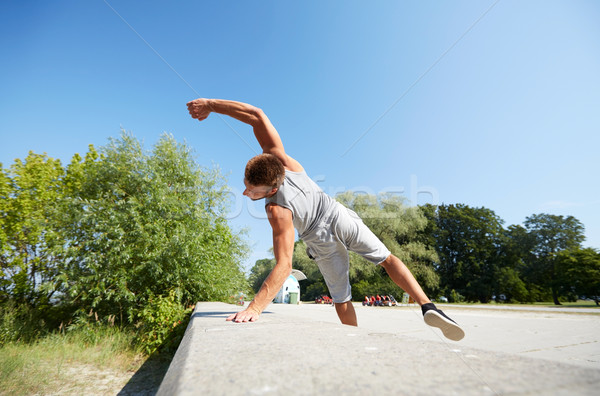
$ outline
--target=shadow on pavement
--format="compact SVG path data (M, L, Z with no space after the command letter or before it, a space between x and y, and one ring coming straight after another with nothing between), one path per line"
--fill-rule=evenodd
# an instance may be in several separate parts
M217 318L222 317L220 318L225 318L225 319L231 315L236 313L239 311L215 311L213 312L196 312L192 314L192 318L210 317ZM263 315L268 315L273 313L274 312L268 311L264 311L260 314Z
M173 354L152 354L136 372L118 394L120 396L131 396L135 395L148 396L156 394L167 371L173 357Z
M197 312L193 313L192 318L201 317L221 317L226 318L231 315L236 313L237 311L217 311L213 312Z

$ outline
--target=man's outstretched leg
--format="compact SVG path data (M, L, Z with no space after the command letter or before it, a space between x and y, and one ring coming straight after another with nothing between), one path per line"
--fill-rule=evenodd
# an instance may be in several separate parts
M392 254L384 261L380 264L386 271L392 280L401 288L411 296L413 300L421 306L427 303L432 303L426 295L410 271L402 261Z
M435 306L426 295L410 271L402 261L394 255L390 255L385 261L381 263L384 268L392 280L401 288L406 292L421 306L425 322L431 326L440 328L445 336L451 340L458 341L464 337L464 332L456 322L451 319Z
M334 303L335 308L338 315L342 323L348 325L357 326L357 319L355 311L351 301L343 303Z

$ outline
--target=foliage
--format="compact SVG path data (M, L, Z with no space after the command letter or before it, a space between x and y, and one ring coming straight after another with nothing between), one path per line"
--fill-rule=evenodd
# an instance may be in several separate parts
M186 319L192 311L191 307L186 309L180 303L173 290L166 296L159 296L155 298L150 298L147 305L138 313L139 324L140 328L136 340L144 349L147 354L151 354L159 350L172 350L176 348L184 334L188 322Z
M27 305L22 304L18 305L12 300L0 305L0 348L10 343L17 342L29 342L37 338L45 333L45 327L43 321L40 319L39 314L32 309Z
M449 294L448 297L448 301L452 303L460 303L465 301L465 298L459 293L456 290L452 289Z
M11 300L19 304L25 304L38 307L47 306L55 293L54 280L62 268L62 261L56 250L61 248L61 243L52 222L57 216L55 204L61 199L61 179L63 171L60 161L50 158L45 154L29 153L25 160L17 159L8 171L0 170L0 225L2 230L0 234L0 302Z
M67 169L67 179L72 190L65 200L64 210L65 216L63 231L68 244L66 256L67 266L60 278L67 302L83 309L91 308L102 316L115 315L119 322L131 323L153 296L166 296L173 289L184 306L199 300L221 300L238 290L245 290L246 284L238 263L246 250L240 238L229 229L224 216L227 191L217 171L205 171L194 164L189 147L176 143L172 137L164 135L150 154L143 151L139 141L124 133L120 139L112 141L97 154L92 149L82 163L76 156Z
M12 182L6 171L0 162L0 302L3 298L6 299L6 278L5 268L7 264L5 255L8 253L9 249L7 242L8 235L7 234L7 228L8 226L7 221L10 205L10 196L12 188Z
M264 281L275 266L275 259L262 259L257 261L252 268L249 277L249 282L251 287L256 294L262 285Z
M595 301L596 305L600 305L600 252L591 248L582 249L566 250L560 252L557 256L556 261L556 272L562 274L561 279L562 287L575 293L580 296L584 296Z
M485 208L472 208L465 205L443 205L436 207L427 205L421 209L431 223L426 227L427 233L421 239L434 243L440 258L440 262L436 269L441 276L444 288L462 294L469 301L487 302L493 296L501 295L509 302L522 302L545 301L550 297L559 305L559 297L571 299L576 298L573 292L573 279L565 278L566 270L558 271L556 257L559 252L578 248L583 238L583 226L576 218L544 214L534 215L526 219L523 226L513 225L504 230L502 226L503 221L490 210ZM565 260L563 264L569 263L573 265L573 261Z
M505 295L506 302L524 302L530 299L526 284L521 278L516 270L510 267L502 267L497 270L495 281L497 288L497 297L501 294Z
M494 285L495 292L497 296L503 294L506 298L507 302L519 301L520 302L531 302L550 298L548 293L544 293L536 284L529 281L526 276L526 270L527 266L535 257L532 252L533 244L533 238L524 227L517 225L512 225L503 231L499 253L500 269L499 267L495 278Z
M524 223L525 227L533 237L535 244L533 248L533 252L537 257L549 256L562 250L574 249L578 248L584 239L584 227L582 223L572 216L563 216L547 214L537 214L526 218Z
M431 216L433 236L436 250L439 256L439 262L436 268L441 277L444 289L453 290L464 296L467 301L475 301L488 302L494 294L494 281L500 265L498 252L502 241L502 221L492 210L485 208L474 208L461 204L455 205L440 205L432 211L423 212Z
M536 284L551 290L553 299L556 305L560 305L559 298L561 293L560 286L566 282L562 279L563 273L556 271L557 261L557 256L560 252L579 248L584 239L584 228L582 222L571 216L564 217L556 215L544 214L537 214L526 218L524 225L531 239L531 251L534 257L527 264L525 270L527 278Z
M248 250L241 236L231 230L226 220L228 190L218 169L204 169L195 162L190 147L176 142L172 136L163 135L149 152L130 134L124 133L117 139L111 139L109 144L97 150L92 146L84 157L75 154L67 167L63 168L58 160L30 152L24 160L17 159L9 169L0 168L0 291L2 340L27 340L28 328L55 329L62 325L71 327L84 326L85 316L92 311L100 323L136 324L156 334L156 339L167 340L168 335L155 329L153 319L169 303L172 313L198 300L224 300L239 291L247 291L247 282L239 265Z

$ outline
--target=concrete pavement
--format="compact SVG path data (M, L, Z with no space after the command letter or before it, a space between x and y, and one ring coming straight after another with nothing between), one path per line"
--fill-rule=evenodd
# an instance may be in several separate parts
M515 354L600 369L600 309L508 306L504 305L437 305L463 326L467 336L456 345L472 347L491 351ZM430 341L436 341L454 344L442 337L439 331L424 325L420 308L416 305L397 307L364 307L360 304L355 304L359 326L370 330L408 336ZM329 306L309 304L298 306L272 304L269 308L272 312L300 316L309 319L339 323L333 308Z
M465 327L467 335L462 342L444 341L418 317L418 307L396 308L357 307L360 328L339 325L333 307L312 305L270 305L258 322L245 324L225 323L225 317L241 308L221 303L198 303L185 336L159 390L158 395L280 395L289 393L296 395L334 394L351 395L531 395L535 394L566 395L596 395L600 386L600 368L577 363L573 364L526 352L527 348L541 349L525 340L519 348L510 346L519 344L517 338L540 331L522 317L516 317L516 323L524 323L525 329L507 333L497 324L512 321L501 318L496 320L494 315L507 316L505 311L485 312L489 317L479 318L471 311L450 307L444 310ZM597 356L598 341L588 340L587 349L595 349L591 356ZM568 315L575 317L557 321L574 320L571 326L580 327L583 322L575 320L579 315ZM501 345L510 345L507 350L497 351ZM598 323L599 316L591 314L593 319ZM545 339L541 334L531 339Z

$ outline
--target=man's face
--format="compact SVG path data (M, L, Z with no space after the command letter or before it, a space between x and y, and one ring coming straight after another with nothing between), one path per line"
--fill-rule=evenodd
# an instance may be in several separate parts
M256 186L249 184L244 178L244 183L246 188L243 193L243 195L248 196L251 200L256 201L264 198L269 197L275 194L277 189L271 187L265 186Z

